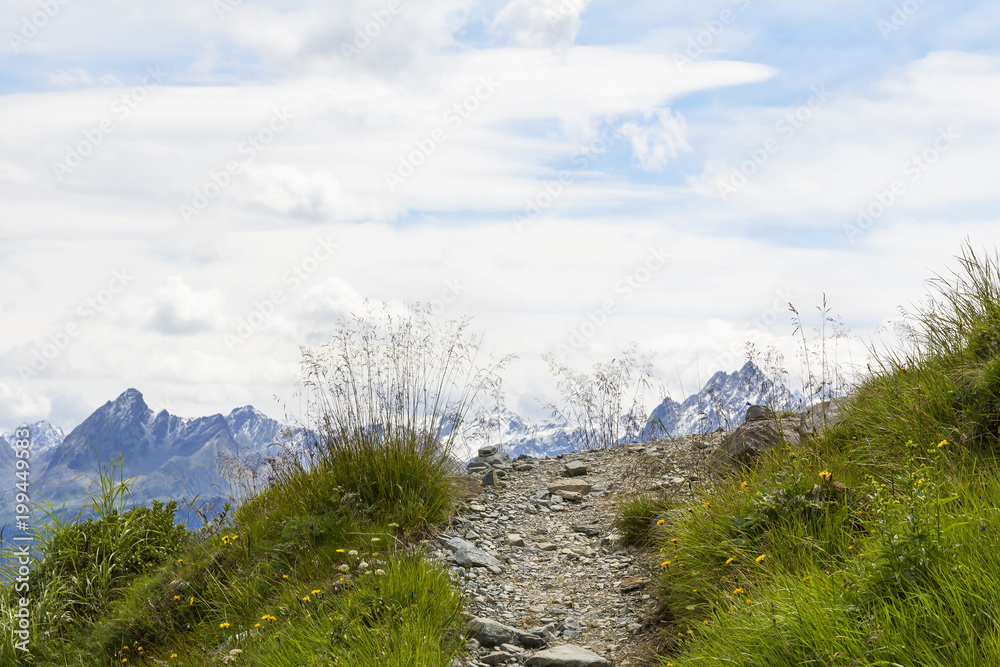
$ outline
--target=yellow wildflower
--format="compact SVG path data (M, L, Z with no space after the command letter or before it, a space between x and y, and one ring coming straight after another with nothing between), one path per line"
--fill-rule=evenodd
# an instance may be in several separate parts
M762 554L756 558L755 562L759 564L760 563L766 558L766 554Z
M704 506L706 509L709 508L710 504L710 501L705 501Z
M671 560L667 560L661 563L661 567L667 567L671 564Z
M664 525L665 521L664 519L660 519L657 521L657 525L660 526Z
M734 595L738 595L744 592L743 588L739 587L735 589L734 589L733 593Z
M222 622L224 623L220 623L219 627L223 629L225 629L229 627L231 625L227 622Z
M832 474L828 471L823 471L819 473L819 476L826 481L830 481Z
M728 565L732 563L735 559L732 557L731 557L726 560L725 565Z
M178 601L182 598L178 595L175 595L173 599L175 600L173 601Z
M944 439L937 444L937 448L942 448L949 443L946 442L948 441Z

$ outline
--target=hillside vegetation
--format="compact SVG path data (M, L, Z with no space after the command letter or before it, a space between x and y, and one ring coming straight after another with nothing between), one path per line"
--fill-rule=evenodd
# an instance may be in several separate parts
M4 630L0 638L0 664L67 665L252 665L435 666L448 664L464 644L461 598L442 568L424 559L418 541L449 516L452 504L464 494L451 448L477 404L494 390L499 364L482 368L475 364L476 342L459 322L436 327L423 313L397 317L374 311L343 325L329 345L304 353L304 390L318 435L308 466L293 457L274 465L274 487L236 499L197 533L174 525L175 504L129 508L133 480L121 478L121 460L103 463L89 507L69 519L43 505L49 519L37 531L43 557L30 574L28 594L8 588L0 598ZM18 598L26 595L31 616L25 652L17 648Z
M966 247L954 276L932 280L932 303L909 314L910 336L902 347L877 353L877 368L852 392L841 424L804 446L782 449L714 484L696 506L675 507L653 496L624 503L618 520L633 542L649 544L659 553L662 603L671 627L662 664L677 667L724 665L728 667L867 666L944 667L1000 664L1000 592L1000 477L997 473L1000 429L1000 268L997 257L979 256Z

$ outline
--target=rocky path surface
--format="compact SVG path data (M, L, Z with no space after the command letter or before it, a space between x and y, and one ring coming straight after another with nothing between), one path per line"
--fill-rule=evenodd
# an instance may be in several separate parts
M722 434L709 434L561 455L554 458L509 460L504 454L485 447L469 466L470 483L477 491L454 518L450 531L439 535L431 547L433 554L449 564L452 579L467 592L470 640L463 666L504 665L531 667L597 667L650 665L650 647L658 642L655 554L624 547L613 529L615 506L621 499L656 490L685 497L693 494L700 480L707 452L719 443Z

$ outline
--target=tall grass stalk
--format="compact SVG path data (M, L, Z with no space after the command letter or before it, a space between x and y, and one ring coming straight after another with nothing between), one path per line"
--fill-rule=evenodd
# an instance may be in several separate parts
M591 374L576 371L550 354L542 356L557 381L557 388L561 395L561 402L547 401L544 405L551 411L552 416L567 422L573 429L574 438L581 449L594 449L608 447L623 442L637 440L646 424L645 394L653 376L649 355L638 352L637 345L633 343L614 360L596 363Z

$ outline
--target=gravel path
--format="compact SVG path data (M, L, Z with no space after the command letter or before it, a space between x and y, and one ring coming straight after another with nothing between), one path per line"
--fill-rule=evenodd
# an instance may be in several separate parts
M477 492L453 519L451 531L438 536L431 549L437 557L449 562L453 580L465 589L472 636L464 666L507 664L535 667L630 665L658 664L649 662L650 650L662 635L656 623L655 554L622 547L612 528L615 506L621 499L652 491L690 497L699 482L706 453L722 439L719 433L560 455L554 458L509 460L505 455L486 451L469 466L486 468L486 472L469 473Z

